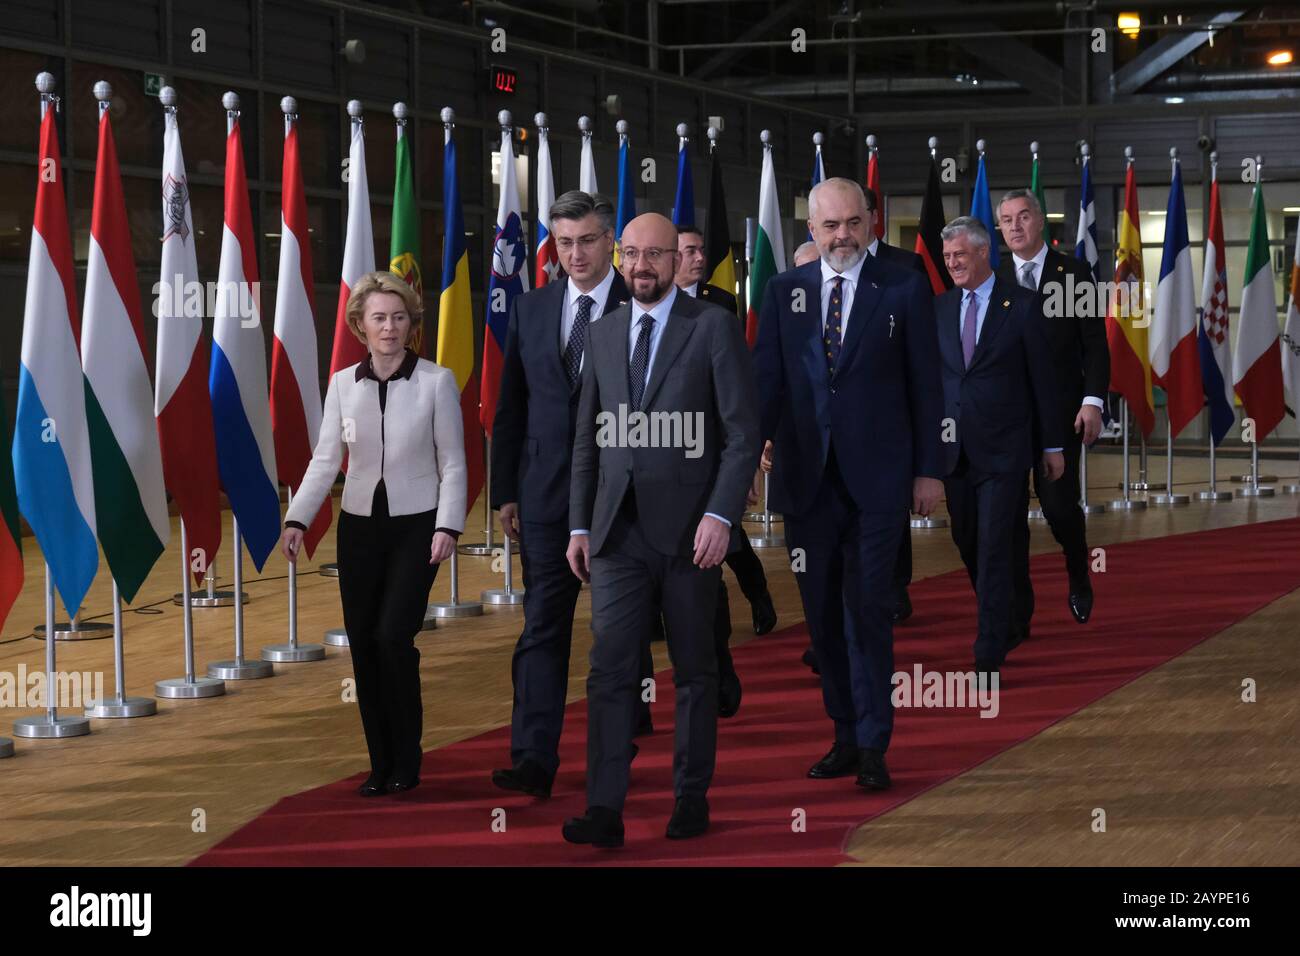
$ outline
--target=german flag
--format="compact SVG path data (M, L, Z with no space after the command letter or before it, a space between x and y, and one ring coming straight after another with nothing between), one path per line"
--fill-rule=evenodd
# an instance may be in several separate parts
M943 258L941 232L945 224L939 172L937 161L933 159L923 199L918 232L914 250L922 259L931 282L932 290L936 296L954 287L946 268Z

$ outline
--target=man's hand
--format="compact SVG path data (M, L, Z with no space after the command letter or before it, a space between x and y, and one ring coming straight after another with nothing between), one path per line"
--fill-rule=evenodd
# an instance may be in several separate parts
M1057 480L1064 474L1064 457L1061 451L1043 453L1042 465L1044 478L1049 482Z
M501 505L499 509L499 520L503 533L513 542L519 542L518 502L509 502Z
M1101 410L1092 404L1082 404L1074 423L1074 431L1082 433L1082 441L1084 445L1090 446L1097 440L1103 427Z
M566 555L570 567L574 574L583 582L590 582L590 536L586 534L576 534L571 536Z
M719 565L725 557L729 543L731 530L725 523L706 514L698 525L694 541L694 553L693 562L702 569L708 569Z
M765 473L770 473L772 469L773 459L773 444L769 439L765 444L760 461L760 468Z
M944 493L944 487L941 480L927 477L915 477L913 484L913 496L912 511L923 517L929 516L937 506Z
M431 552L430 564L438 564L450 557L455 547L455 541L452 536L439 530L433 536L431 542Z
M304 535L303 531L294 527L285 527L280 543L281 551L290 563L296 563L297 557L302 548Z

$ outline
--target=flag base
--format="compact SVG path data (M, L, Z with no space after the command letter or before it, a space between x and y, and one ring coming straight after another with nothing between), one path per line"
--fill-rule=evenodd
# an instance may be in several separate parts
M192 592L190 598L190 607L195 608L229 607L235 604L235 592L227 590L216 590L209 595L206 591ZM176 593L173 597L173 603L178 606L184 606L184 593ZM250 601L247 592L241 592L241 603L246 604Z
M785 538L783 534L770 531L766 533L748 535L749 544L755 549L776 548L785 546Z
M1233 493L1224 491L1209 491L1207 490L1196 493L1196 500L1201 501L1229 501L1233 499Z
M949 523L947 519L942 517L931 517L915 518L910 518L910 528L915 529L935 529L948 527Z
M1191 500L1188 494L1175 493L1173 494L1163 494L1150 497L1149 500L1152 504L1159 506L1179 506L1188 504Z
M479 602L462 602L433 603L428 605L427 614L437 618L459 618L483 615L483 605Z
M341 647L349 647L349 642L345 628L334 628L326 631L322 641L326 646Z
M261 653L262 662L278 662L282 663L319 661L325 659L325 647L321 644L293 644L285 643L264 647Z
M329 563L322 565L319 569L319 575L327 577L333 577L337 578L339 575L338 567L337 563Z
M224 680L236 680L268 678L274 675L274 668L270 663L263 661L252 661L240 659L212 663L208 665L208 677Z
M1129 511L1146 510L1148 506L1147 502L1144 500L1128 498L1129 499L1117 499L1110 502L1109 507L1115 511Z
M489 589L481 592L482 603L497 606L513 606L522 605L524 598L524 590L508 589Z
M47 739L88 735L90 731L90 723L86 717L56 717L52 719L47 716L20 719L14 722L13 735L22 738Z
M494 554L498 547L490 542L485 543L465 544L457 546L457 552L464 555L477 556L490 556Z
M1273 497L1275 494L1275 489L1271 487L1265 487L1254 485L1238 489L1235 494L1239 497L1247 498L1260 497Z
M54 627L56 642L100 639L111 634L113 629L111 624L107 622L69 622L67 623L56 623ZM39 640L44 640L46 627L43 623L34 627L33 636Z
M153 698L137 697L116 697L102 702L94 706L86 708L84 712L86 717L99 719L143 717L157 715L157 703Z
M194 699L207 698L224 695L226 690L224 681L206 677L196 677L192 682L182 678L159 680L155 685L155 696L165 699Z
M1045 520L1045 514L1042 509L1029 509L1027 515L1028 519L1033 520Z
M1081 512L1086 516L1097 514L1105 513L1107 509L1106 504L1084 504L1080 503Z

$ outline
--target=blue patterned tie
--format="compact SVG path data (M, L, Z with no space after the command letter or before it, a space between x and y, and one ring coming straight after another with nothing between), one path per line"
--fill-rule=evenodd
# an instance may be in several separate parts
M825 325L824 338L828 373L833 376L838 362L842 341L842 276L836 276L831 280L833 284L829 302Z
M590 296L582 295L577 300L577 312L563 358L564 366L571 390L576 386L579 379L587 329L594 300Z
M655 321L649 313L644 313L639 320L639 332L631 360L629 370L630 397L633 410L640 410L644 393L649 362L651 331Z

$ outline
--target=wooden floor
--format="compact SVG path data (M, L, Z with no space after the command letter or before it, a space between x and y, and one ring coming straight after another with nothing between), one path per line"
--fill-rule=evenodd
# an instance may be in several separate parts
M1025 743L859 829L850 842L850 855L865 864L1300 864L1300 767L1294 743L1300 736L1300 591L1293 594ZM196 701L160 701L155 718L92 721L92 735L64 741L15 740L17 757L0 761L0 863L11 865L183 864L284 796L362 771L366 762L356 705L342 700L343 681L351 675L347 650L330 650L324 663L277 665L274 678L229 683L226 697ZM454 621L420 638L427 750L509 723L510 655L523 620L520 609L488 610L482 618ZM171 546L125 615L127 693L151 696L155 680L183 675L181 612L169 600L178 587L179 537L174 528ZM1089 524L1090 543L1097 545L1299 515L1300 495L1094 517ZM245 562L246 623L249 657L287 638L286 563L276 554L260 576ZM43 619L42 570L34 540L25 539L28 583L0 638L0 673L44 668L44 642L23 635ZM342 623L336 580L309 572L333 558L333 532L299 577L300 635L307 641ZM233 609L195 611L198 665L233 656ZM60 670L102 672L109 691L113 681L111 640L58 643ZM952 570L960 563L946 531L914 532L916 578ZM803 617L783 550L762 553L783 628ZM569 696L581 698L589 639L589 600L579 600ZM467 596L500 584L486 558L462 558L462 590ZM1092 498L1109 501L1118 478L1118 456L1092 456ZM101 573L85 602L83 617L109 620L110 581L101 559ZM1188 491L1203 487L1204 459L1177 461ZM746 603L733 599L737 644L751 634ZM1257 680L1259 704L1238 703L1243 677ZM0 734L10 735L13 720L36 710L0 709ZM1034 551L1055 550L1045 526L1034 524ZM1091 832L1094 807L1107 809L1108 833ZM1294 457L1265 468L1293 480ZM218 559L220 581L230 582L229 546ZM1243 469L1240 461L1220 461L1220 478ZM440 574L432 599L445 600L448 582ZM481 539L482 511L469 524Z

